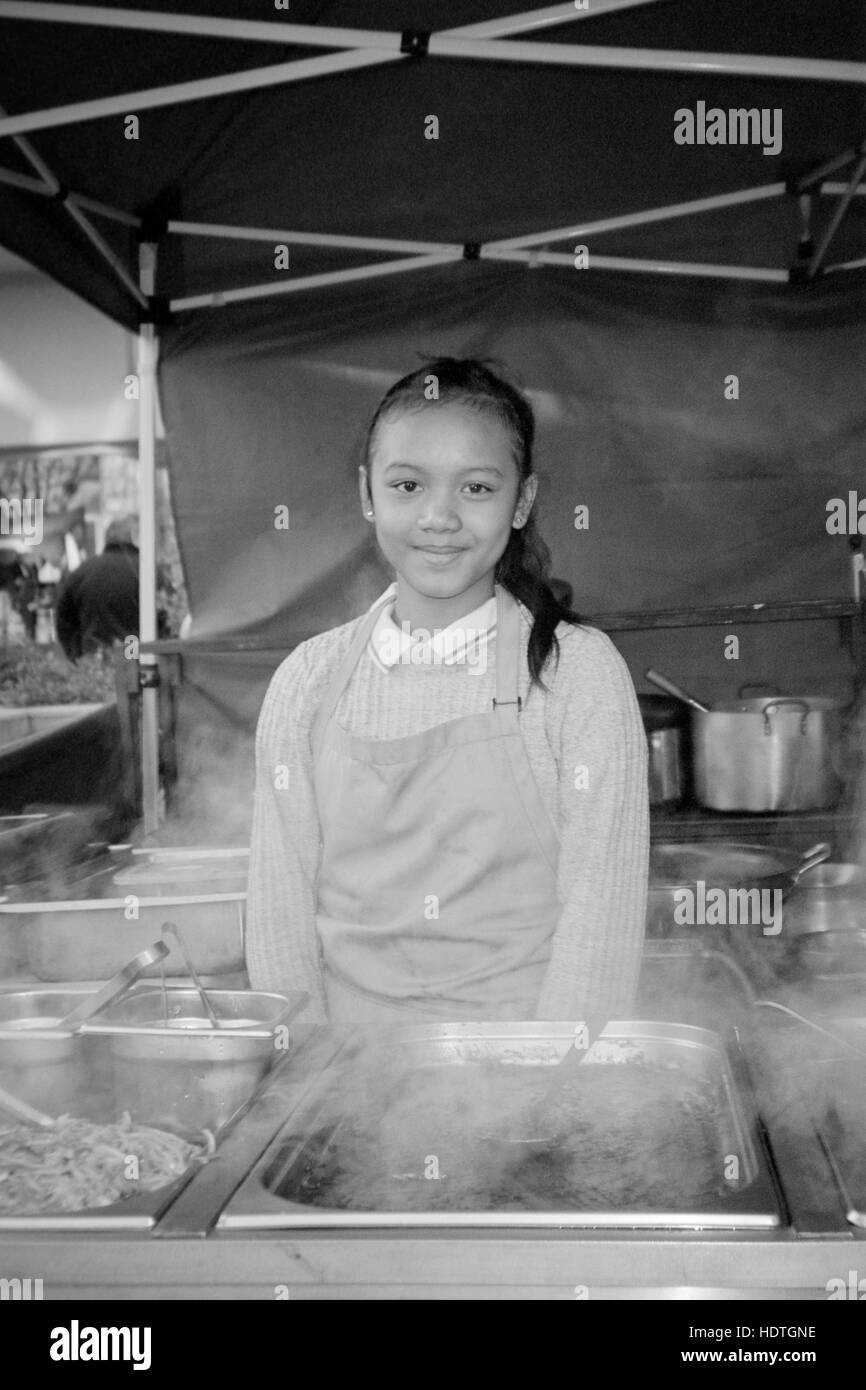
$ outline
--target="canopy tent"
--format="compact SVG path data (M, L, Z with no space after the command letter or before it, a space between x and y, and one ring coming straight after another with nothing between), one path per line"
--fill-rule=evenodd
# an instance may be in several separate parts
M134 244L142 233L161 239L156 291L175 314L244 292L297 292L309 277L409 262L408 274L468 253L572 266L574 239L591 240L594 270L680 262L788 275L798 245L798 183L825 166L827 176L808 185L819 200L844 194L863 141L866 15L847 1L765 0L579 0L491 18L491 0L291 0L263 22L260 8L234 0L190 0L183 15L107 2L86 6L1 0L0 15L5 199L0 213L0 239L133 329L142 317ZM763 142L674 144L675 111L781 111L781 149L769 156ZM866 258L862 204L847 215L832 244L834 266ZM290 275L274 267L273 244L292 246Z
M352 614L383 579L346 472L362 416L418 349L498 352L515 364L539 407L548 470L559 482L548 505L556 570L572 580L584 611L676 601L683 588L744 600L771 531L771 560L761 560L762 597L789 594L801 566L789 552L803 537L813 584L833 593L839 556L827 550L820 499L852 477L861 424L857 328L866 296L866 21L847 0L772 0L580 0L502 16L489 0L293 0L270 15L239 0L189 0L180 16L161 6L0 4L0 241L141 335L142 637L154 636L151 473L156 345L182 552L198 632L251 632L272 645ZM576 559L570 516L587 495L602 518ZM155 798L155 701L146 690L146 798ZM675 555L646 524L648 503L681 538ZM749 383L734 411L720 389L727 372ZM272 525L277 504L291 510L291 553Z

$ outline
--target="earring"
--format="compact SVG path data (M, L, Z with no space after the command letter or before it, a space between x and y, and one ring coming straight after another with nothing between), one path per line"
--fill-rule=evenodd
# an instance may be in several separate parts
M374 512L371 508L364 513L368 519L372 519L374 516Z

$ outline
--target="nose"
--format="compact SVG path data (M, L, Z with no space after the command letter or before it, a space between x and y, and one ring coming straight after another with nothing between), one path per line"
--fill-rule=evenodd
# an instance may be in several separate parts
M454 507L450 496L437 497L429 493L424 507L417 519L417 526L423 531L428 532L449 534L459 530L461 526L461 520Z

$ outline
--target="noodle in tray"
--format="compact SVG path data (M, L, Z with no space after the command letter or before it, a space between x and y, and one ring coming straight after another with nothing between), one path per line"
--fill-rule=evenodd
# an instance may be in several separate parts
M202 1130L203 1139L193 1143L165 1130L134 1124L126 1111L118 1122L101 1125L63 1115L50 1130L24 1124L0 1129L0 1213L71 1211L107 1206L142 1191L158 1190L184 1174L193 1163L207 1163L215 1151L215 1140L210 1130Z

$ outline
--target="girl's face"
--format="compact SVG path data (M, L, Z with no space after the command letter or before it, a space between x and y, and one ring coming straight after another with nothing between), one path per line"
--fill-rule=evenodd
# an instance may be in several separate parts
M507 429L490 415L452 404L431 402L429 406L381 422L375 435L369 470L361 468L361 498L365 511L374 511L379 545L403 587L427 599L451 600L465 595L472 608L493 594L495 568L505 549L513 526L525 525L538 486L533 476L521 483Z

